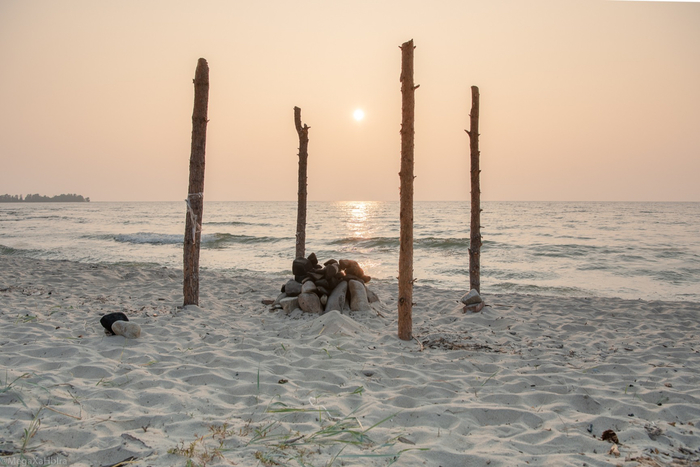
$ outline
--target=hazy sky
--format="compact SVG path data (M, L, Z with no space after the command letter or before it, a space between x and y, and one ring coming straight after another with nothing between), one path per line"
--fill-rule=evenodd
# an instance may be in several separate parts
M482 200L619 200L700 201L700 3L591 0L516 0L190 1L0 0L0 194L78 193L95 200L183 200L187 191L194 73L198 57L207 58L210 68L209 122L206 159L205 200L296 200L298 140L293 121L293 106L299 106L309 130L309 200L398 200L401 104L399 44L415 40L416 124L415 200L457 200L469 198L468 116L471 104L470 85L481 88ZM365 119L356 122L352 113L359 108L365 111Z

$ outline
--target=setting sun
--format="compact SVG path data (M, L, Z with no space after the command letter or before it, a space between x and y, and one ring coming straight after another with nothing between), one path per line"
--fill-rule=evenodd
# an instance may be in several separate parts
M355 120L360 121L364 119L365 115L364 111L361 109L356 109L353 114L353 116Z

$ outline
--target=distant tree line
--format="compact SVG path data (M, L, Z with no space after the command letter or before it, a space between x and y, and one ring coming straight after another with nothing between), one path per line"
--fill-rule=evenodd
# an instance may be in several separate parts
M29 194L24 197L21 195L13 195L5 194L0 196L0 201L5 203L10 202L90 202L90 198L75 194L62 194L51 197L35 194Z

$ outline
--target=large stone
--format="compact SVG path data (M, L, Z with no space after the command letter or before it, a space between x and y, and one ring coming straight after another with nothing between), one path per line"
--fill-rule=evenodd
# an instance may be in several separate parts
M336 310L342 312L344 308L346 299L347 287L347 282L341 281L333 290L328 298L325 308L325 312Z
M309 280L309 281L306 282L302 284L301 292L302 294L307 293L313 293L315 294L317 290L317 285L313 283L315 282Z
M468 293L463 296L460 300L464 305L473 305L478 304L483 302L483 301L479 294L477 290L471 289Z
M101 324L109 335L113 335L112 326L115 322L120 321L129 321L128 317L124 313L120 312L115 312L104 315L100 320Z
M367 311L371 310L368 299L364 282L356 280L350 280L348 283L348 287L350 294L350 309L353 311Z
M141 329L139 325L135 323L127 321L120 321L122 320L113 322L111 329L113 333L122 336L126 338L133 339L140 337L141 333Z
M298 258L293 261L292 271L295 276L304 276L313 269L312 263L308 259L301 257L303 258Z
M298 297L287 297L280 300L280 304L286 313L290 313L295 309L299 307L299 304Z
M302 292L302 285L301 283L294 280L289 280L285 285L285 289L284 291L288 297L292 297L297 296Z
M301 293L298 297L299 308L308 313L312 313L321 314L323 311L319 297L314 293Z
M316 255L312 252L307 258L310 263L311 263L312 267L317 265L318 264L318 260Z
M337 263L333 263L326 266L325 267L323 271L325 276L326 280L331 280L334 276L338 274L340 269Z

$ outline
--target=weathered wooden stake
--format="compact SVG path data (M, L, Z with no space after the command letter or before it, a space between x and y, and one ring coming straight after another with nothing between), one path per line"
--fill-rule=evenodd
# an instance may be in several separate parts
M479 91L477 86L471 86L472 100L472 106L470 116L470 130L464 130L469 134L470 140L471 176L471 217L470 236L469 259L470 283L470 290L475 289L480 293L480 249L482 245L482 237L480 231L480 215L481 211L480 204L480 177L479 158L480 156L478 138L479 139L478 125L479 115Z
M184 305L198 305L199 293L199 259L202 223L206 136L208 105L209 77L209 70L207 62L204 58L199 58L197 66L194 81L194 106L192 118L192 133L189 180L185 236L184 241L184 279L183 283Z
M308 130L311 128L304 124L302 128L301 117L301 109L298 107L294 107L294 117L295 125L299 138L299 162L298 185L298 207L297 218L296 241L296 258L300 258L305 257L305 237L306 221L307 199L307 170L308 148Z
M401 45L402 57L401 85L402 99L401 154L400 185L400 240L398 290L398 337L403 340L410 340L412 336L413 256L413 210L414 150L414 124L415 90L418 86L414 86L413 71L413 58L414 50L413 39Z

